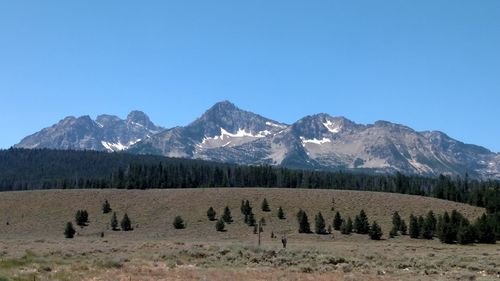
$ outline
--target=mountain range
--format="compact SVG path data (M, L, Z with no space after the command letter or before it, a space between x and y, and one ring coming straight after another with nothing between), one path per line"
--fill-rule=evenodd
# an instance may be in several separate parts
M132 111L124 121L117 116L101 115L93 121L89 116L75 117L67 117L56 124L27 137L13 147L22 148L41 148L107 151L111 152L122 151L139 154L152 154L173 157L200 159L249 165L278 165L293 168L332 170L356 170L383 173L391 173L398 172L431 176L442 174L455 175L463 175L467 173L471 176L481 178L500 178L500 155L480 146L464 143L454 139L439 131L428 131L418 132L406 126L385 121L378 121L373 124L358 124L343 117L334 117L323 113L304 117L292 124L284 124L241 109L226 100L214 105L195 121L186 126L167 129L155 125L144 112Z

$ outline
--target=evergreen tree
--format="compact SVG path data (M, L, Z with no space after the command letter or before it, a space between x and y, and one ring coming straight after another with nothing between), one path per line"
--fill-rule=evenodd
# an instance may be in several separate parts
M105 201L102 205L102 210L103 214L106 214L111 212L112 210L112 209L108 201L109 200L105 200Z
M395 230L395 234L393 235L397 235L397 231L400 231L401 227L401 218L398 212L396 210L393 214L392 221L393 227L392 229ZM390 231L393 232L392 230Z
M441 242L449 244L454 242L457 238L457 234L453 225L450 217L449 215L446 211L439 221L438 238L439 238Z
M303 210L300 210L297 215L299 224L299 233L311 233L310 226L307 215Z
M256 234L258 233L258 227L255 223L253 230L253 233Z
M215 221L216 219L216 212L211 206L207 211L207 216L210 221Z
M341 226L340 225L340 230L342 234L346 234L347 235L352 233L353 224L351 218L350 220L350 216L347 220L343 220Z
M83 228L85 226L88 224L88 212L85 210L78 210L75 215L75 220L77 225Z
M283 210L281 206L280 206L278 210L278 211L277 215L280 220L281 220L285 219L285 215Z
M462 245L471 244L475 242L477 234L476 235L476 230L474 226L465 221L463 221L463 223L459 226L457 234L457 242Z
M246 213L245 208L245 201L243 200L241 201L240 210L243 215L247 214Z
M247 215L248 219L247 220L247 224L250 226L255 226L256 224L256 220L254 215L253 212L249 212L251 213Z
M381 227L378 225L376 221L374 221L371 226L369 231L369 235L372 240L380 240L383 234Z
M346 229L348 233L349 234L353 232L353 223L350 217L348 217L346 225Z
M173 225L175 229L183 229L185 228L185 224L183 219L179 216L177 216L174 218Z
M117 231L118 229L118 222L116 214L116 212L114 212L112 216L110 224L113 231Z
M340 230L340 226L341 227L343 221L339 212L337 211L334 217L333 224L333 228L336 230Z
M354 228L356 233L361 234L368 234L370 225L369 224L368 218L364 210L361 210L358 216L356 216L354 224Z
M326 226L325 221L320 211L315 217L315 232L318 234L326 234Z
M418 238L422 238L423 236L423 230L425 221L423 217L421 216L420 215L417 219L418 225L419 234Z
M479 243L495 244L496 242L496 236L494 231L493 220L490 220L486 214L483 214L476 222L477 235L477 239Z
M437 220L432 210L431 210L427 213L426 220L428 224L429 229L434 233L436 232L437 228Z
M261 207L262 211L266 212L270 212L271 211L267 200L265 197L264 200L262 202Z
M260 225L262 226L266 225L266 221L264 217L261 217L260 221Z
M394 226L390 229L392 230L389 232L389 237L392 238L393 238L398 235L398 231Z
M422 238L427 239L432 239L434 235L434 230L435 232L437 222L431 210L427 215L423 223L421 230Z
M122 231L129 231L133 230L131 225L131 221L128 216L126 212L120 224Z
M246 200L244 206L244 214L248 215L252 212L252 208L250 204L249 200Z
M415 239L419 238L420 232L417 216L416 218L412 213L410 216L409 231L410 237Z
M217 222L215 226L217 231L221 232L225 231L225 224L223 219L221 217Z
M400 230L402 235L407 235L408 228L407 227L406 223L402 218L401 223L401 225Z
M233 222L230 210L228 206L226 206L223 213L222 218L226 224L227 222L229 225L232 221Z
M75 237L74 236L76 232L74 228L72 223L70 222L69 221L66 225L64 233L65 237L70 239Z

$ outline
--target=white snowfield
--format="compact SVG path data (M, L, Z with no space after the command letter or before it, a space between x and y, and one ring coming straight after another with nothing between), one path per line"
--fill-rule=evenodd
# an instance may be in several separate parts
M332 120L327 120L323 125L332 133L336 133L340 132L341 128L340 124L336 124L331 121Z
M316 139L317 138L311 139L305 139L304 137L300 137L301 141L302 139L302 144L305 145L307 143L311 143L321 145L325 143L329 143L332 141L328 138L324 138L320 140Z
M141 141L141 139L138 139L134 141L130 141L130 142L126 144L122 144L121 142L113 143L111 142L101 141L101 143L108 151L113 152L117 151L121 151L125 150L129 148L133 145Z

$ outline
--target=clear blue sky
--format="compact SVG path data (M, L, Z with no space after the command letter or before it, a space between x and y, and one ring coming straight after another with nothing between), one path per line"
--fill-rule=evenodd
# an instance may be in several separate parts
M122 1L14 1L0 0L0 147L8 148L25 136L58 121L68 115L96 115L106 113L125 117L130 110L137 109L147 112L155 123L168 127L188 124L215 102L228 99L241 107L279 121L291 123L306 115L321 112L344 116L359 123L371 123L380 119L405 124L419 130L441 130L462 141L482 145L494 151L500 151L500 0L464 1L405 1L332 1Z

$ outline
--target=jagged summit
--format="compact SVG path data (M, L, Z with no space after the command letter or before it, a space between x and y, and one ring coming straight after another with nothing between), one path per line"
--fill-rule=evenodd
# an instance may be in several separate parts
M144 112L135 110L129 113L125 121L114 115L99 115L94 122L89 116L75 117L67 117L52 126L25 138L14 147L69 149L88 149L110 151L124 150L133 153L157 154L174 157L183 157L253 165L265 164L301 168L326 169L360 169L364 171L413 173L422 175L457 174L463 175L466 171L472 176L488 178L500 178L500 155L492 152L485 148L460 142L439 131L430 131L418 132L407 126L386 121L378 121L373 124L358 124L342 116L333 116L323 113L306 116L289 125L278 122L239 108L229 101L222 101L215 104L189 125L167 129L156 126Z

